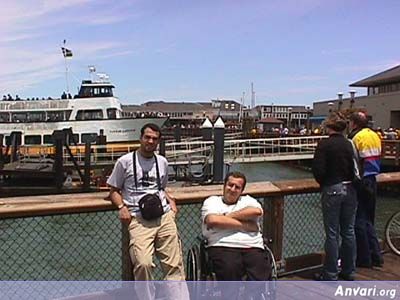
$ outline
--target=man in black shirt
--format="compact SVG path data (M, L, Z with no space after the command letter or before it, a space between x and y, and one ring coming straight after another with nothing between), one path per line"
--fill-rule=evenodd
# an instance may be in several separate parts
M340 279L350 280L354 280L355 270L356 248L354 226L357 205L356 192L352 184L355 174L355 168L353 160L353 148L351 142L344 137L343 132L346 128L347 123L344 117L341 113L334 113L325 121L324 125L329 138L320 141L314 154L313 167L313 174L316 180L321 185L321 197L324 226L326 236L325 245L325 261L322 273L316 275L316 280L337 280L339 275ZM341 271L339 274L338 263L339 253L341 261ZM342 243L339 251L339 233L342 238Z

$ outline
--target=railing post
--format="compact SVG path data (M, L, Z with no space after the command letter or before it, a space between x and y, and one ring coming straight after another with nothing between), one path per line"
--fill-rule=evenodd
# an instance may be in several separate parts
M3 141L4 135L2 134L0 134L0 169L2 169L4 164L3 149Z
M83 184L83 188L85 191L89 191L90 189L90 181L91 157L91 145L90 141L86 141L85 146L84 168L84 175Z
M129 249L130 238L129 236L128 225L121 223L121 247L122 261L121 259L122 267L122 280L125 281L130 281L134 280L133 271L133 266L130 258Z
M55 153L54 168L53 166L55 173L55 184L58 191L62 189L64 179L63 160L63 141L60 139L56 139L55 142Z
M283 236L284 214L284 195L279 195L273 197L265 198L264 201L263 236L268 240L268 245L274 254L276 260L278 261L282 260L283 256Z

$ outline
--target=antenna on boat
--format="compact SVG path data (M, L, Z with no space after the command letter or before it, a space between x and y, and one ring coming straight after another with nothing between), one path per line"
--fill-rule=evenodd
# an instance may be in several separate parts
M95 74L96 70L95 66L91 65L88 66L91 80L93 83L95 80Z
M65 62L66 86L66 92L69 93L69 88L68 71L68 67L67 60L68 58L72 58L73 55L71 50L66 48L66 41L64 38L63 42L63 46L61 48L64 58Z

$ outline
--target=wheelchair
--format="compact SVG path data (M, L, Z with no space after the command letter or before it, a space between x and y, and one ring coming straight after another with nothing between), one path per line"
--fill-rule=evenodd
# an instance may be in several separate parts
M186 273L187 271L186 279L187 281L202 282L209 282L201 285L194 291L195 295L194 299L208 298L212 298L211 294L216 294L213 291L216 285L212 283L217 281L215 272L214 272L211 260L208 256L206 247L207 245L207 240L199 237L199 244L193 246L189 249L186 260ZM277 265L273 253L267 246L266 240L264 240L264 247L267 254L268 261L271 263L271 274L268 282L266 282L266 289L261 299L275 299L277 274ZM244 282L247 278L243 278Z

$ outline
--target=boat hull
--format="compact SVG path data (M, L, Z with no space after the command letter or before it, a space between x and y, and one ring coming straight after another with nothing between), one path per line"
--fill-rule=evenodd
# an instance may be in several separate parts
M101 129L106 137L108 143L131 142L140 140L140 130L146 123L154 123L161 127L162 127L166 120L166 118L127 118L125 119L88 120L78 121L46 122L22 123L0 123L0 133L7 137L13 132L21 132L22 136L22 144L25 145L25 136L33 136L41 135L43 140L43 136L52 134L55 130L59 130L71 128L73 133L79 135L79 142L81 142L81 134L95 134L100 135Z

